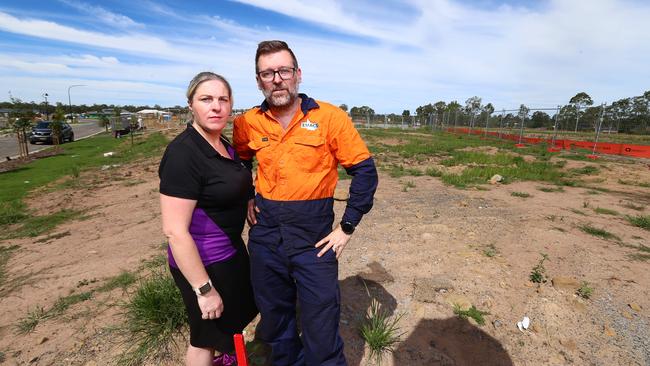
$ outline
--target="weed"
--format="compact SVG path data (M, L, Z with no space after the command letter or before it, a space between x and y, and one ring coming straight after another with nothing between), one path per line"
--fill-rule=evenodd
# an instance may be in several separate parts
M518 192L514 191L516 192L511 192L511 196L525 198L527 198L531 196L529 193L523 192Z
M25 334L33 331L40 321L47 317L46 313L42 307L38 307L33 310L29 311L26 317L19 320L17 326L16 324L16 329L19 334Z
M363 323L360 328L360 332L363 339L367 342L370 349L369 359L376 361L375 364L380 365L383 357L385 353L393 353L395 345L400 339L403 333L398 334L399 330L397 324L403 316L403 314L391 318L387 312L382 309L380 303L373 297L370 308Z
M570 174L573 175L592 175L597 173L601 170L597 167L592 165L588 165L581 168L574 168L569 170Z
M549 193L554 192L564 192L564 191L563 187L538 187L536 188L540 191Z
M592 195L596 195L601 194L601 192L593 190L589 190L585 193Z
M616 216L620 214L617 211L610 209L598 207L596 207L595 209L594 207L594 212L598 213L599 214L603 214Z
M25 212L25 206L23 202L19 200L13 200L5 202L0 202L0 227L7 225L14 224L19 222L27 218L27 214Z
M21 226L11 231L7 231L2 235L0 236L0 240L27 237L35 237L40 235L53 229L64 222L70 220L80 217L81 212L72 210L64 209L49 215L30 217L22 221Z
M498 254L498 250L495 246L494 244L489 244L483 250L483 254L488 257L490 258L494 257Z
M636 216L626 216L626 219L634 226L642 228L646 230L650 230L650 215L640 215Z
M125 315L124 330L128 333L127 350L119 357L118 364L123 365L139 365L148 360L155 364L167 357L170 351L170 346L174 344L173 338L187 322L184 306L180 293L170 275L161 271L142 281L134 294L125 306Z
M52 240L60 239L60 238L71 235L71 233L68 229L68 231L63 232L49 235L43 238L34 241L37 243L43 243Z
M417 187L416 186L416 184L412 181L408 181L404 183L403 182L403 186L402 190L403 192L407 192L409 189Z
M72 165L70 168L70 174L73 179L78 179L80 176L81 169L80 168L78 165Z
M112 289L120 288L124 291L127 287L136 282L137 278L133 273L126 271L120 272L120 274L109 279L105 284L98 288L98 291L104 292L114 290Z
M94 278L90 280L86 279L85 279L78 281L78 282L76 286L78 288L89 285L98 281Z
M429 176L436 177L441 177L443 174L443 172L435 168L431 167L427 168L427 169L425 174Z
M640 205L635 205L634 203L630 202L625 202L622 206L636 211L642 211L646 208L644 206Z
M463 310L459 304L453 304L454 308L453 310L454 314L464 319L471 318L475 320L478 325L484 325L485 323L484 315L489 315L489 312L486 312L479 310L473 305L467 310Z
M586 216L586 213L578 209L573 208L569 210L573 211L571 212L584 216Z
M71 306L80 302L88 300L92 297L92 292L82 292L84 293L75 294L64 297L59 298L48 312L48 315L55 316L59 315L65 311Z
M529 276L530 280L534 283L544 283L548 281L545 274L546 270L544 266L544 262L548 260L548 255L544 253L540 253L542 257L539 261L533 268Z
M579 227L582 231L588 234L595 236L600 237L607 240L613 239L619 241L620 241L620 238L614 234L611 233L603 229L596 228L588 224L584 224Z
M591 204L587 201L583 201L583 208L588 208L590 205Z
M594 290L594 288L589 285L587 281L583 281L578 289L577 288L576 294L581 297L585 299L589 299L592 295Z

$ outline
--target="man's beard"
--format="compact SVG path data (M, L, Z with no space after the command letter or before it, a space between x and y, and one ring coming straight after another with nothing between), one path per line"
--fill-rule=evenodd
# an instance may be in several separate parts
M294 89L287 87L275 87L270 90L263 88L262 89L263 94L266 100L270 107L281 109L289 107L293 104L298 97L298 84L296 84ZM282 90L288 92L281 95L273 94L273 91L277 91Z

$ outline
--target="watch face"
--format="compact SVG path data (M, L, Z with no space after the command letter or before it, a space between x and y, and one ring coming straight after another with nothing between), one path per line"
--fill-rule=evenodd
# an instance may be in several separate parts
M199 291L201 295L205 295L206 294L210 291L211 287L210 283L207 283L205 284L199 288Z
M348 235L353 233L356 227L349 222L341 222L341 227L344 233L348 234Z

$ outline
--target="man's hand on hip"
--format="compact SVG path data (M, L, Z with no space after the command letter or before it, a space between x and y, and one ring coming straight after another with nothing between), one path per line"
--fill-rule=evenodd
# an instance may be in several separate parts
M330 249L334 250L337 260L349 241L352 235L345 234L342 230L340 226L337 226L331 233L314 245L318 248L322 247L321 251L317 254L318 258L322 256Z
M247 219L249 226L255 225L257 222L256 218L256 214L260 212L259 208L255 205L255 200L251 198L248 202Z

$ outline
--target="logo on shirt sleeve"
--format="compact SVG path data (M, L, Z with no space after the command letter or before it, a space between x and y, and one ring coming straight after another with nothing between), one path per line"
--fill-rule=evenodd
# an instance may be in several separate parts
M314 131L318 129L318 123L314 122L309 121L311 120L307 120L301 123L301 128L306 129L310 131Z
M262 142L266 142L270 139L267 137L262 137L261 140Z

